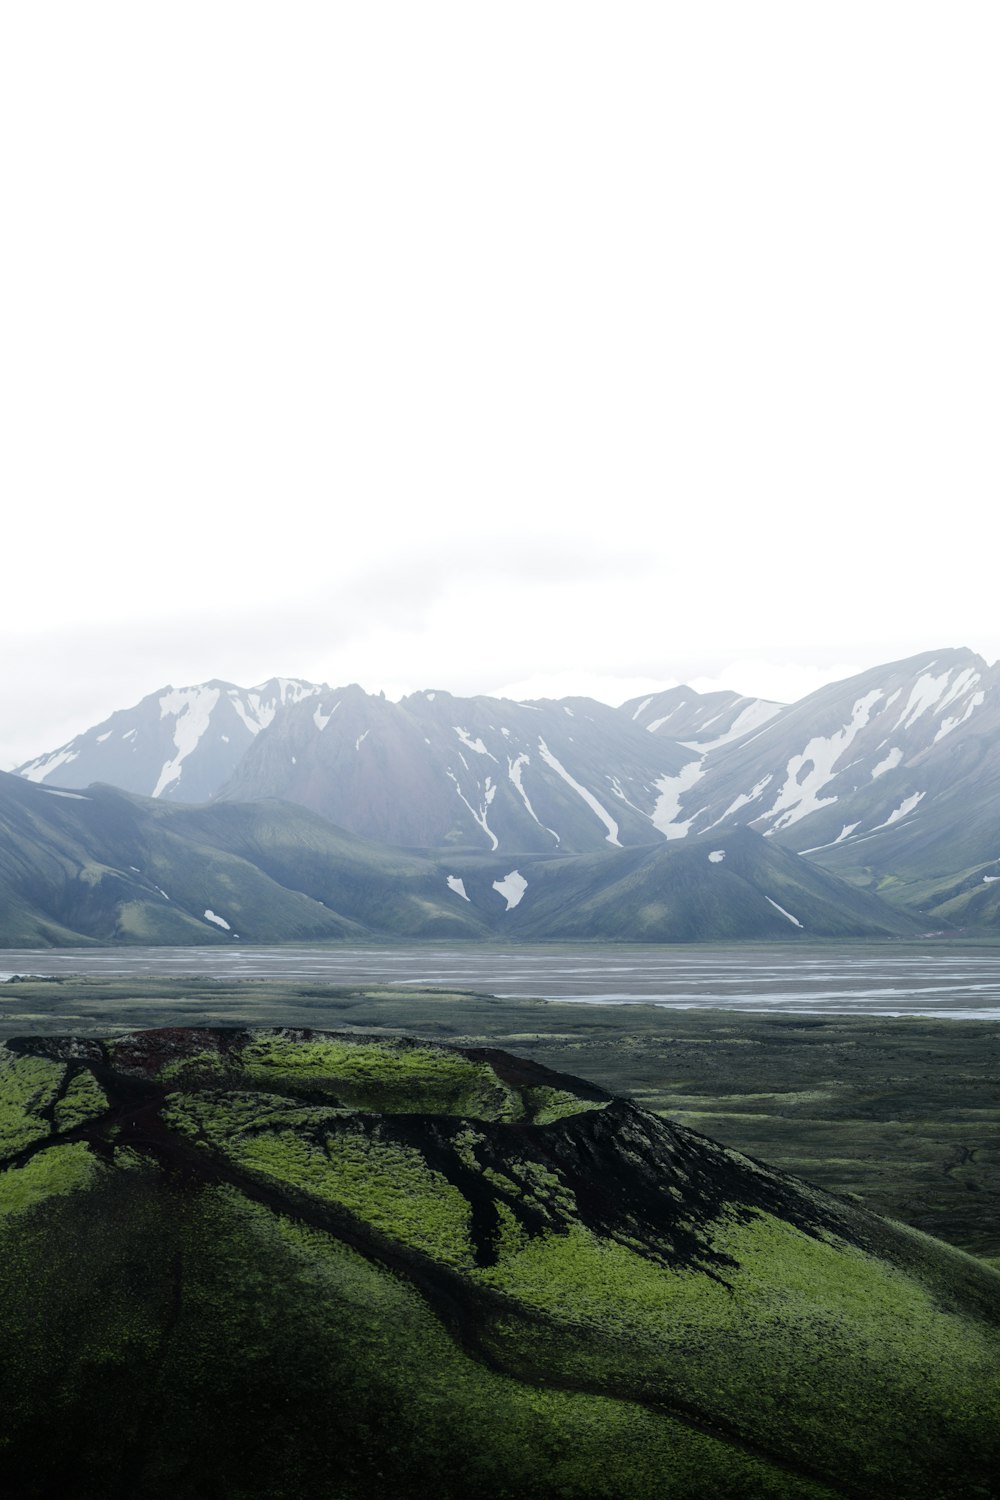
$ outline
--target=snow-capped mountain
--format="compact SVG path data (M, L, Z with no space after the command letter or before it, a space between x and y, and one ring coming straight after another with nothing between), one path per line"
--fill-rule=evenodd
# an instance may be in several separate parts
M595 850L654 842L663 784L670 788L693 752L646 731L618 710L586 698L525 703L484 697L458 698L444 691L417 692L395 704L353 687L326 691L292 708L251 746L219 796L240 801L276 797L299 803L357 834L406 846L483 848L547 852Z
M700 762L687 765L674 783L674 815L660 826L668 839L747 825L802 853L816 854L835 847L868 845L885 832L925 823L943 798L952 797L952 835L958 835L957 821L972 815L979 802L973 782L986 776L986 766L1000 762L1000 676L979 657L963 649L930 653L870 670L843 682L826 686L778 714L748 738L706 751ZM959 802L953 798L957 765L969 781Z
M699 694L686 686L613 708L586 698L524 702L423 690L395 704L355 686L337 689L281 678L248 690L219 682L159 691L19 771L31 781L73 789L101 781L148 796L188 803L277 798L300 804L356 834L397 846L543 855L652 845L747 827L874 890L891 874L893 899L916 899L928 913L938 901L994 905L993 882L1000 880L1000 670L968 651L948 649L880 666L786 706L729 693Z
M768 700L745 697L734 692L724 691L701 694L684 684L654 695L630 700L621 706L621 712L629 714L633 721L650 732L679 741L704 753L743 738L784 711L785 705Z
M57 749L17 768L17 773L31 781L81 789L95 782L104 782L141 795L191 802L208 801L232 772L254 739L290 706L323 690L320 686L296 679L274 678L249 690L220 680L177 689L169 686L149 695L133 707L119 712Z

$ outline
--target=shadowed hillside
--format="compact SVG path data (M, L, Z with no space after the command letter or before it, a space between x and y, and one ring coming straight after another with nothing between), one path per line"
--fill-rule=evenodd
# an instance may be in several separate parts
M1000 1278L968 1257L751 1161L588 1084L499 1052L335 1033L169 1030L100 1041L60 1037L10 1041L0 1063L0 1395L6 1472L20 1495L185 1497L558 1495L587 1497L988 1496L997 1433Z

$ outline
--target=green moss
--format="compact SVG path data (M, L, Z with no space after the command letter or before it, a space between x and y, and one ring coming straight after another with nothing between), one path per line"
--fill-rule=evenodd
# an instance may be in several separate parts
M720 1280L692 1270L672 1271L573 1224L566 1233L548 1233L520 1244L507 1236L497 1266L473 1273L515 1300L601 1336L582 1352L564 1345L565 1375L629 1383L634 1390L672 1391L712 1417L748 1430L763 1444L781 1443L804 1460L824 1462L836 1473L847 1435L866 1471L896 1477L913 1463L908 1442L895 1435L911 1431L915 1413L953 1445L957 1425L973 1444L1000 1421L1000 1399L996 1379L1000 1345L995 1330L964 1315L946 1312L917 1277L842 1242L813 1238L768 1215L752 1215L746 1223L729 1218L713 1227L712 1244L739 1263ZM912 1493L924 1493L915 1476ZM815 1399L819 1380L824 1400Z
M352 1116L355 1112L332 1106L311 1106L291 1100L279 1093L270 1094L245 1090L206 1090L192 1095L180 1092L169 1094L162 1113L165 1123L189 1139L225 1150L237 1136L263 1128L295 1130L305 1133L314 1132L339 1119Z
M221 1082L231 1071L219 1051L203 1050L167 1063L160 1068L158 1076L163 1083L183 1087L199 1087L210 1086L214 1082Z
M581 1113L606 1108L605 1102L584 1099L573 1093L548 1086L532 1086L524 1089L523 1096L532 1118L532 1124L541 1125L553 1123L561 1119Z
M21 1150L51 1133L51 1123L42 1113L53 1105L65 1072L65 1065L47 1058L28 1056L14 1056L3 1050L0 1054L0 1159L16 1155Z
M83 1069L73 1077L54 1110L54 1121L56 1132L63 1133L73 1129L105 1113L109 1107L107 1096L89 1069Z
M452 1146L460 1162L467 1168L473 1171L480 1171L481 1169L476 1149L484 1144L485 1139L482 1133L471 1126L466 1126L452 1137Z
M379 1041L302 1041L278 1036L258 1039L243 1047L237 1061L248 1080L267 1089L331 1096L331 1101L386 1113L437 1113L511 1122L524 1117L524 1106L518 1094L503 1083L489 1065L432 1045L416 1045L404 1039L387 1038Z
M269 1089L252 1088L242 1060L226 1049L228 1090L201 1040L169 1035L123 1057L169 1055L176 1090L167 1097L139 1069L107 1085L116 1113L93 1134L103 1156L46 1135L109 1107L88 1070L80 1067L57 1104L60 1065L18 1075L36 1149L26 1166L0 1173L0 1468L30 1477L24 1500L65 1491L64 1473L84 1474L84 1500L140 1490L145 1500L294 1500L306 1493L338 1500L465 1500L745 1500L746 1496L825 1499L845 1486L897 1500L962 1500L989 1469L986 1436L999 1427L995 1279L970 1260L772 1174L724 1149L618 1108L593 1132L540 1121L545 1112L589 1108L568 1088L526 1088L516 1129L495 1118L410 1119L415 1077L420 1098L510 1110L510 1091L480 1062L424 1044L335 1043L297 1068L286 1049L328 1045L261 1037L245 1050ZM341 1107L344 1097L381 1097L384 1087L398 1107L395 1119ZM837 1224L855 1243L793 1226ZM707 1253L691 1256L691 1230Z
M451 1265L471 1265L469 1234L470 1209L463 1195L440 1173L430 1168L419 1150L347 1128L326 1135L320 1145L303 1136L300 1128L273 1128L243 1137L233 1144L233 1153L244 1164L341 1206L384 1233Z
M36 1153L21 1167L10 1167L0 1172L0 1215L20 1214L53 1196L73 1192L86 1186L99 1168L95 1158L83 1142L50 1147Z
M575 1195L558 1174L532 1158L511 1158L506 1165L516 1193L525 1201L566 1220L576 1218L577 1204ZM502 1179L498 1173L498 1185Z

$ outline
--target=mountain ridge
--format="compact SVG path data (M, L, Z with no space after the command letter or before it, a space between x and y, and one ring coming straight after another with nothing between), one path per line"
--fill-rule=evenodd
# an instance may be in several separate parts
M583 698L526 702L421 690L394 703L352 684L339 690L284 678L262 686L250 708L236 706L241 690L219 683L157 694L18 772L38 784L78 791L95 779L175 802L284 800L298 804L354 833L393 846L501 852L508 856L609 851L726 833L744 826L929 920L990 929L1000 924L1000 908L990 892L957 890L967 880L989 887L1000 852L1000 670L964 648L949 648L891 662L824 687L789 706L724 692L702 695L682 686L614 707ZM240 741L222 728L221 713L242 724Z

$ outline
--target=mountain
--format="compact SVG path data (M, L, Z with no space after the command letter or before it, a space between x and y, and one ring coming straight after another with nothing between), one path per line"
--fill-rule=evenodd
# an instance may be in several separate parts
M993 1494L1000 1451L1000 1276L973 1258L731 1151L594 1086L498 1051L460 1049L395 1035L175 1029L115 1036L12 1039L0 1052L0 1417L5 1485L22 1500L142 1495L143 1500L260 1500L317 1494L345 1500L586 1497L590 1500L968 1500Z
M302 810L285 805L196 808L132 796L109 787L93 786L83 793L32 785L15 776L0 774L0 946L49 946L84 942L158 944L324 941L378 936L481 936L481 926L455 898L431 862L352 838ZM348 913L329 909L317 891L326 896L348 891ZM316 880L317 869L327 872L325 881Z
M275 678L248 690L219 680L178 689L169 686L149 695L133 707L119 712L57 749L18 767L16 773L31 781L82 789L94 782L105 782L142 795L194 802L209 800L233 771L256 736L289 706L322 691L319 686L295 679Z
M189 807L93 785L85 793L38 785L0 772L0 946L41 946L89 943L185 944L435 938L547 938L593 936L610 940L687 941L739 938L906 934L917 929L915 921L747 831L718 848L714 839L684 847L608 849L603 854L546 856L408 851L362 839L291 803L231 803Z
M768 700L745 697L729 690L702 694L687 686L682 685L653 695L630 700L621 706L621 711L649 732L679 741L704 753L743 738L784 711L785 705Z
M745 740L705 753L700 763L688 765L674 783L675 814L660 827L669 839L747 825L797 851L814 855L836 847L840 852L827 862L851 869L869 860L873 842L897 851L925 837L915 831L934 827L942 869L955 869L990 841L980 814L995 796L1000 773L1000 673L971 652L955 650L926 654L877 668L823 688L785 710Z
M871 893L859 890L748 829L734 829L723 840L710 836L673 844L559 857L532 855L499 861L497 854L453 856L446 868L458 876L473 911L509 938L532 941L587 940L669 943L711 940L763 940L914 935L925 925ZM497 924L498 900L501 896L507 907Z
M418 847L477 847L518 851L583 851L648 843L658 838L654 826L663 778L671 784L693 752L647 733L618 710L582 697L524 703L485 697L459 699L443 691L419 692L393 704L351 685L294 706L252 745L219 795L223 800L257 800L275 797L296 802L365 837Z
M158 694L19 771L28 780L80 790L96 779L163 800L245 802L279 799L297 804L360 836L396 846L494 852L506 856L607 852L723 835L744 826L939 925L993 929L1000 914L989 890L1000 855L1000 668L961 648L924 653L830 684L789 707L728 692L703 695L683 686L614 708L583 698L523 702L426 690L393 704L354 685L336 690L282 679L249 692L218 683Z

